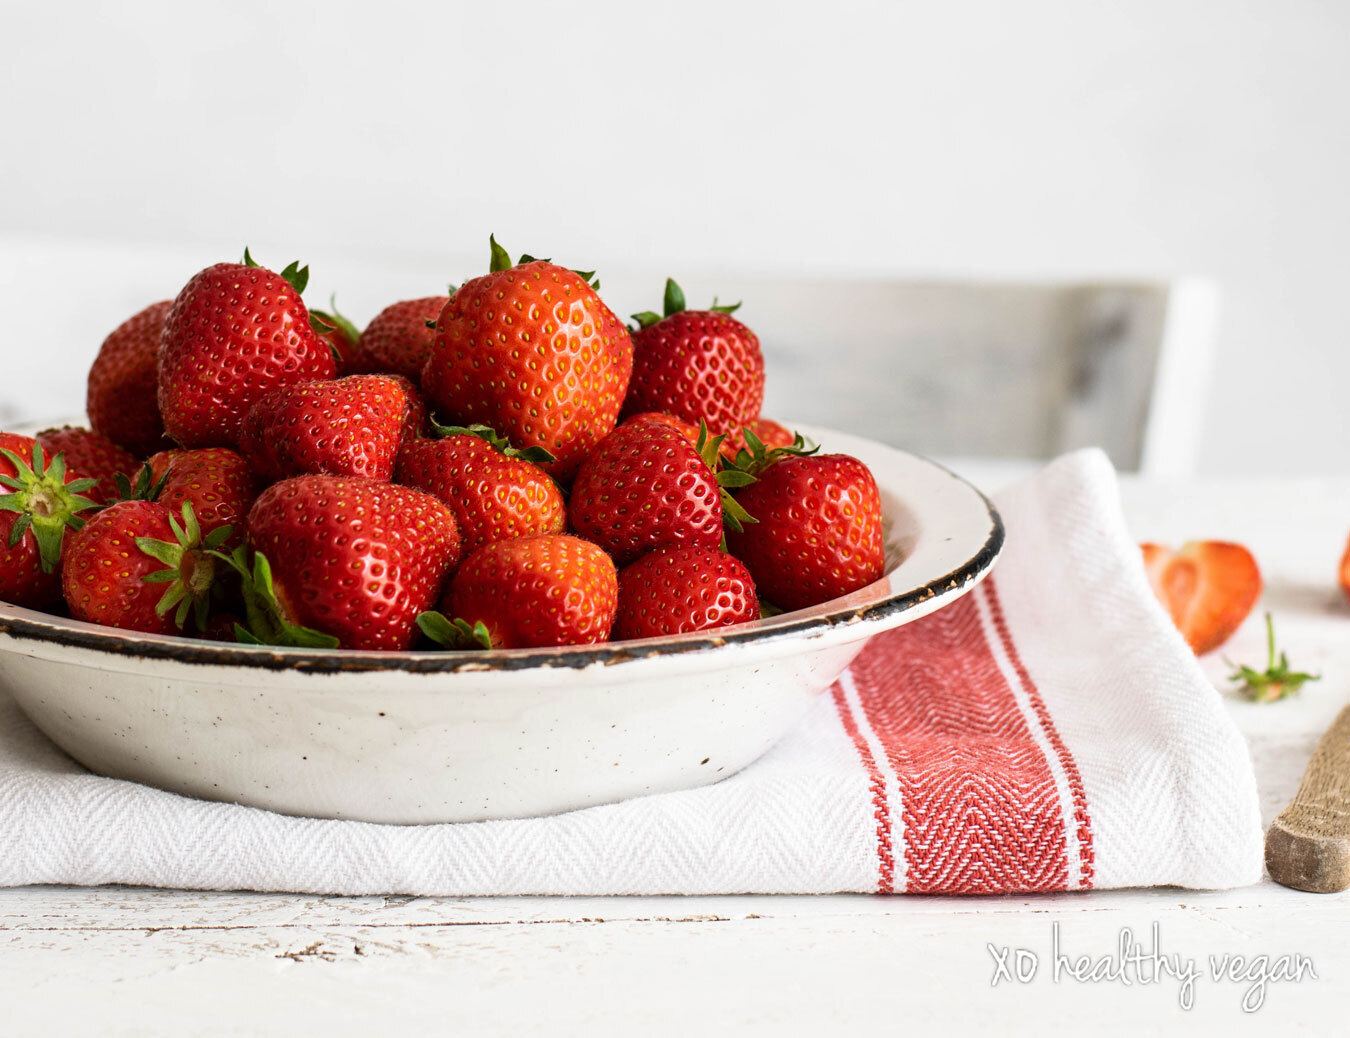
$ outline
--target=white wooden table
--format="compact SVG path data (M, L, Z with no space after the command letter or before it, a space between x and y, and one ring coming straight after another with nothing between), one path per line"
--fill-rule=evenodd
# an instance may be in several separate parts
M43 887L0 890L0 1034L382 1034L471 1032L490 1034L904 1033L1056 1032L1075 1027L1136 1033L1171 1027L1258 1033L1313 1029L1338 1034L1350 991L1350 895L1310 895L1266 883L1232 892L1196 892L1173 889L974 899L896 896L510 899L356 898ZM1335 587L1333 574L1350 527L1350 479L1287 481L1224 480L1168 485L1124 481L1126 511L1140 539L1232 538L1250 545L1262 564L1280 641L1297 665L1325 674L1296 700L1259 706L1232 699L1229 706L1251 744L1267 823L1292 794L1312 745L1350 695L1350 610ZM1171 978L1152 983L1054 981L1052 951L1056 923L1063 953L1110 961L1126 927L1150 950L1156 923L1160 950L1196 967L1192 1009L1179 1007L1182 985ZM1244 1014L1241 1003L1251 983L1212 979L1210 956L1303 955L1317 977L1268 984L1261 1009ZM1265 651L1258 614L1223 650L1237 660L1257 662ZM1039 960L1034 979L992 982L1003 948L1010 968ZM1011 469L967 466L977 480L993 486ZM1217 681L1226 670L1218 658L1207 661Z

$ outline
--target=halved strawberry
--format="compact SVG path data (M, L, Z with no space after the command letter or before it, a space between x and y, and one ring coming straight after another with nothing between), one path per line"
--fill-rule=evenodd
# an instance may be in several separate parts
M618 611L613 635L615 639L638 639L717 628L757 620L761 615L753 577L741 561L723 551L697 546L656 548L622 570L618 577Z
M1143 543L1141 547L1145 566L1153 591L1196 654L1203 654L1216 648L1229 638L1254 607L1262 592L1262 578L1256 561L1248 549L1239 544L1219 541L1188 542L1175 552L1156 543Z
M62 585L68 608L76 619L125 629L164 634L179 633L192 618L198 631L206 628L208 604L219 563L212 553L231 534L226 526L204 536L189 503L182 506L182 522L166 507L153 501L121 501L103 510L72 536L63 560Z
M1341 587L1345 594L1348 600L1350 600L1350 540L1348 540L1345 551L1341 560L1339 572L1339 579Z
M613 562L599 547L579 538L563 534L546 534L494 542L484 546L467 559L453 577L441 603L441 613L426 613L417 620L425 635L451 648L518 648L588 644L607 641L614 621L617 597L617 577Z
M66 426L41 431L35 435L48 457L64 454L68 468L97 481L97 485L88 491L87 495L101 502L118 500L119 476L129 481L139 469L141 463L132 453L106 437L88 429Z
M97 502L83 495L95 487L97 481L67 470L64 457L59 454L48 460L40 444L31 437L10 433L0 433L0 544L0 600L42 610L60 599L61 589L59 566L68 529L77 531L87 521L80 513L99 507Z

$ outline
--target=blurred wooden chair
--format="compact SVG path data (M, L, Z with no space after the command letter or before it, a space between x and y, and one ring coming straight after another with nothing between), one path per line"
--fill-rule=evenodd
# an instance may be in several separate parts
M1202 427L1205 391L1213 356L1218 298L1214 284L1197 279L1163 283L1051 283L764 280L718 278L715 290L723 301L744 299L740 315L759 334L767 359L766 415L853 431L916 452L942 458L1048 458L1077 446L1100 445L1119 469L1157 476L1184 476L1194 472ZM692 305L706 305L715 287L711 279L690 279L683 286Z

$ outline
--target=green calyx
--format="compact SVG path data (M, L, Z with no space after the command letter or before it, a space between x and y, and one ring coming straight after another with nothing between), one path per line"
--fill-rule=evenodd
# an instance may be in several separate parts
M663 314L658 314L652 311L645 311L630 315L637 323L639 328L647 328L662 320L687 309L686 298L682 288L671 278L667 278L663 302ZM713 304L708 308L712 313L732 314L743 305L739 302L729 305L720 305L717 297L714 297Z
M321 335L325 335L335 331L341 331L350 342L357 343L360 337L360 333L353 323L338 310L334 293L330 298L330 307L329 311L315 310L310 310L310 323L315 332Z
M1242 683L1239 690L1246 698L1256 702L1272 702L1297 694L1306 682L1321 680L1321 676L1291 670L1287 655L1282 650L1277 656L1272 616L1267 611L1265 618L1267 633L1268 665L1263 673L1244 665L1238 666L1227 660L1229 666L1237 668L1229 677L1230 681Z
M293 261L279 272L279 276L289 284L297 294L303 294L309 279L309 270L308 265L301 267L298 261ZM261 269L261 265L253 260L247 247L244 249L243 266Z
M491 427L480 424L473 424L466 426L442 425L433 417L428 420L436 437L444 438L459 435L473 436L483 440L507 458L522 460L538 465L546 464L556 460L553 454L541 446L532 446L524 448L514 448L508 438L500 435Z
M116 501L128 501L132 500L155 501L161 494L169 476L168 467L158 481L154 480L152 468L147 461L138 472L134 484L122 473L115 473L114 480L117 491Z
M724 435L710 436L705 420L700 420L699 431L696 448L700 456L714 474L720 490L724 526L735 532L741 532L746 524L759 522L731 495L731 490L748 485L756 481L755 476L749 473L726 467L720 449L725 439Z
M221 527L204 536L190 502L183 502L181 525L172 514L168 520L174 536L174 541L163 541L147 537L136 538L134 542L140 551L163 564L166 568L146 575L141 579L147 583L163 583L168 585L156 606L156 615L165 616L172 610L174 623L181 631L191 616L198 630L204 630L209 610L210 595L215 583L215 550L229 538L233 529L228 526Z
M553 262L548 258L540 258L523 252L517 262L513 263L507 250L495 241L495 235L490 235L490 272L495 273L511 269L515 266L535 262ZM600 288L600 283L594 270L590 271L572 270L597 292ZM457 289L452 284L450 294L454 295Z
M63 453L58 453L48 463L40 444L34 443L31 462L6 449L0 449L0 454L15 469L15 476L0 475L0 485L11 491L0 495L0 510L19 513L9 533L8 548L16 548L25 534L31 531L37 543L42 572L52 574L60 561L65 530L79 530L86 521L77 513L101 507L99 503L82 495L97 485L97 480L85 478L65 482L66 467Z
M239 574L246 615L246 625L235 624L235 635L238 642L246 644L326 649L339 647L339 639L329 634L291 623L287 618L275 591L270 564L262 552L254 550L250 561L248 549L241 545L229 554L214 552L215 556L226 563Z
M428 640L448 650L490 650L492 646L490 631L481 620L471 625L464 619L450 619L438 611L424 611L417 616L416 623Z
M756 477L773 464L783 458L793 456L804 457L816 454L820 449L819 445L809 442L799 433L794 433L794 442L787 446L768 449L756 434L748 427L743 427L742 431L746 444L729 464L732 469Z

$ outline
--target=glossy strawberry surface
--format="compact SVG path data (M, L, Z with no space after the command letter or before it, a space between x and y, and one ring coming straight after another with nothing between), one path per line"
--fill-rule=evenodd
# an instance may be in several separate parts
M759 416L764 394L764 362L758 338L745 325L723 312L684 310L633 333L633 372L624 408L625 414L653 411L669 413L697 427L701 419L712 433L733 436Z
M684 434L662 423L647 421L619 426L586 459L574 480L569 501L569 518L574 531L605 549L621 567L651 549L666 544L693 544L716 548L722 536L722 505L716 477Z
M389 480L393 471L411 405L403 380L379 375L354 375L334 380L308 381L276 390L254 404L244 421L239 439L239 450L261 477L270 481L301 474L321 474Z
M618 611L613 636L616 640L646 638L717 628L756 620L761 616L754 581L744 563L723 551L697 546L657 548L620 571L618 579Z
M335 374L335 361L329 346L310 327L308 311L299 294L280 275L264 268L223 262L201 271L180 291L167 316L161 340L157 395L167 434L184 447L236 446L243 419L252 405L272 391L310 379L329 379Z
M86 492L87 496L99 501L110 501L118 498L116 476L120 474L133 481L141 463L135 455L106 437L88 429L68 426L40 431L36 437L49 458L59 453L64 455L67 467L84 476L98 480L98 486Z
M842 453L782 458L760 473L756 482L736 492L736 500L758 521L727 535L729 551L745 562L753 576L761 599L787 610L808 607L855 591L882 577L885 564L880 494L873 474L860 460Z
M435 495L452 509L458 521L463 554L467 557L483 545L495 541L536 534L562 533L566 522L566 504L558 487L546 473L530 462L505 456L484 440L474 435L461 434L439 439L416 439L405 443L398 457L396 480Z
M344 648L398 650L408 648L413 640L417 614L434 606L447 576L460 559L459 540L454 514L436 497L414 489L373 480L313 475L289 478L266 489L256 501L248 516L250 540L270 561L277 596L289 621L336 636Z
M166 477L157 501L176 515L181 514L183 503L190 503L204 532L208 533L228 524L234 530L228 544L236 544L242 541L246 527L247 514L257 494L257 480L247 461L239 453L227 448L205 448L200 450L175 450L158 453L149 459L154 481Z
M558 479L567 481L594 446L614 428L632 370L632 344L628 331L582 277L572 271L545 261L533 261L471 280L459 288L438 316L432 351L422 374L422 387L442 422L487 424L518 447L542 446L557 460L543 467Z
M129 318L105 338L89 372L86 395L86 409L92 429L141 458L165 446L165 435L157 397L158 354L162 332L171 302L167 300L153 304Z
M467 559L455 575L442 602L442 612L471 624L482 622L489 631L494 649L589 644L607 641L614 621L617 598L617 576L613 562L599 547L574 536L556 534L510 539L485 545Z
M163 584L145 582L145 576L165 569L165 564L142 551L134 542L143 536L163 542L174 542L175 536L169 522L171 512L160 503L145 501L118 502L94 516L83 528L69 537L62 565L62 590L72 616L83 621L150 633L175 634L180 632L171 614L157 615L156 606L165 590Z
M419 382L432 348L434 332L429 323L436 323L450 296L431 296L397 302L385 308L370 321L360 338L365 364L373 371L401 374L415 382Z

